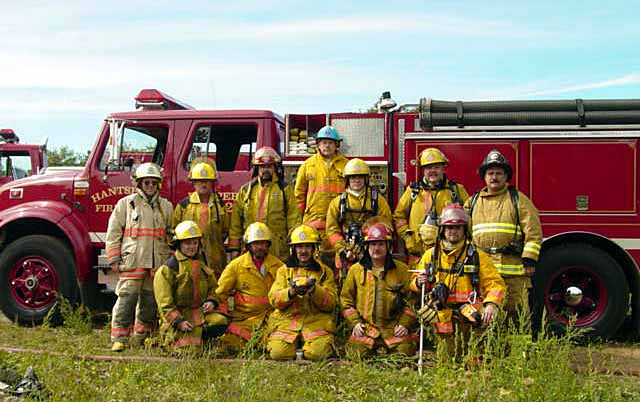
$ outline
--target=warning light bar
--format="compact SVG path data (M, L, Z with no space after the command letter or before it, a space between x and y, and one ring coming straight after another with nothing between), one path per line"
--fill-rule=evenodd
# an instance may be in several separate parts
M177 100L166 94L156 89L142 89L135 98L135 105L137 110L147 111L150 110L193 110L193 107L181 101Z
M11 143L19 143L19 138L12 129L0 129L0 142Z

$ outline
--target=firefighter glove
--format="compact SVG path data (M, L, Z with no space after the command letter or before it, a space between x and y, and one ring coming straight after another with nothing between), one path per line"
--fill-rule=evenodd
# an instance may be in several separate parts
M417 313L423 325L424 324L431 324L437 322L438 318L438 310L436 306L435 301L430 295L425 302L424 306L420 309Z
M434 303L438 310L443 309L446 305L449 294L449 290L447 286L442 282L438 282L433 288L430 293L431 296L434 301Z

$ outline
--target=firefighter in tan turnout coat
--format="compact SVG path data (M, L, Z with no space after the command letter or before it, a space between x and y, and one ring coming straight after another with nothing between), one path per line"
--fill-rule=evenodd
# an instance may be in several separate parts
M542 241L542 231L538 211L527 196L509 185L512 175L512 169L504 156L498 150L491 150L478 170L486 186L467 201L465 205L471 217L473 242L481 249L490 255L498 271L504 279L507 287L507 295L504 307L511 320L517 320L517 307L529 310L528 291L532 286L531 281L540 252Z
M156 318L156 305L153 294L152 270L160 266L170 255L167 239L173 209L170 202L158 194L162 178L160 167L153 163L143 163L136 170L134 176L136 191L118 201L109 219L106 241L106 250L108 261L113 271L120 275L116 288L117 300L113 308L111 329L112 351L123 351L128 344L132 329L135 343L140 343L148 336Z

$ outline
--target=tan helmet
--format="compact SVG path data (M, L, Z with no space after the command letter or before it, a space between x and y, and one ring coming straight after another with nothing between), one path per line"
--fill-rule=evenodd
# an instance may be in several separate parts
M355 158L348 161L344 168L344 174L345 178L349 176L360 175L369 176L370 173L368 165L362 160L358 158Z
M292 231L290 238L290 245L303 244L316 244L320 242L320 237L317 232L314 228L306 225L300 225Z
M193 181L194 180L217 180L217 176L215 168L210 164L205 162L201 162L194 165L190 170L189 175L189 179Z
M151 162L141 163L135 170L134 177L135 181L139 181L140 179L147 178L155 178L162 181L161 167L156 164Z
M175 233L172 241L178 241L195 238L201 238L202 234L201 230L197 223L193 221L189 220L185 220L177 225L175 229Z
M263 146L255 152L253 160L253 165L261 165L276 164L281 162L281 159L277 152L272 148L267 146Z
M419 160L421 167L427 166L432 164L441 163L448 165L449 161L447 157L439 149L435 148L426 148L420 153Z
M246 245L250 244L256 241L272 241L272 235L271 231L265 223L259 222L254 222L248 226L245 232L243 240Z

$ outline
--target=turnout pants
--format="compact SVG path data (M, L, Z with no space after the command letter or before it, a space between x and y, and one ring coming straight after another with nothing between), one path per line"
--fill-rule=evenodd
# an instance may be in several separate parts
M142 342L148 337L156 321L157 313L157 307L153 292L153 284L149 270L146 274L143 278L120 278L116 286L116 290L117 300L112 311L111 336L111 341L128 343L130 335L133 331L133 341L137 343Z

